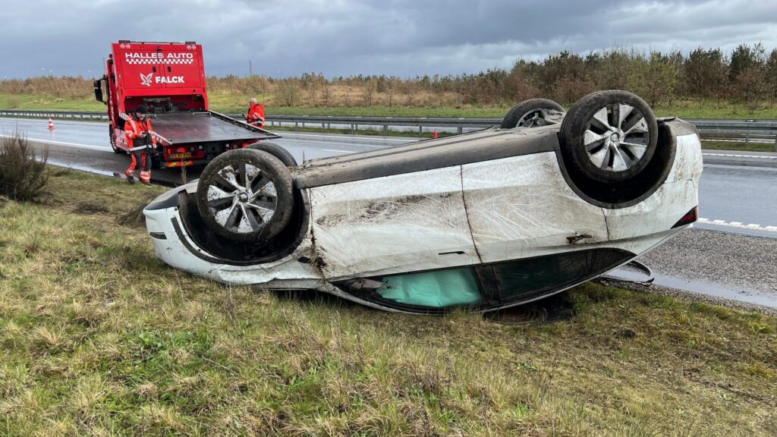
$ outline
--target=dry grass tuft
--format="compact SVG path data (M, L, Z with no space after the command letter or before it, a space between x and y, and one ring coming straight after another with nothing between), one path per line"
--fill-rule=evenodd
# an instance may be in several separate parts
M143 210L152 200L158 196L158 193L151 192L149 193L145 193L139 197L131 208L124 213L117 217L116 221L119 225L131 227L141 227L145 226L145 218L143 214Z
M22 133L17 132L10 136L0 138L0 192L12 200L21 201L28 201L35 200L44 195L49 176L46 170L46 164L48 157L48 147L45 147L43 152L40 156Z

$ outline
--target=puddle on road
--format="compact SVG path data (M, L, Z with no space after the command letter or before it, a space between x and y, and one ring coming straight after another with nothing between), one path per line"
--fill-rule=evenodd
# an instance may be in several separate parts
M777 309L777 294L773 294L745 287L733 287L720 284L659 274L655 274L652 284L683 291L735 301L759 305ZM606 274L611 279L622 280L634 282L641 282L645 280L645 276L631 270L621 268Z
M105 176L112 177L126 181L127 177L122 173L109 171L72 163L67 163L55 160L48 159L46 164L70 169L82 171ZM164 179L160 179L155 176L152 180L152 184L173 188L181 185L180 183ZM156 170L156 172L165 171L163 170Z

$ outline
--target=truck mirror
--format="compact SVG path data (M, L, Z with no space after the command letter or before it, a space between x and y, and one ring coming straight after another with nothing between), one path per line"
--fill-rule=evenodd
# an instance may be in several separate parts
M101 80L95 80L94 83L94 87L95 99L105 104L107 104L108 103L103 100L103 97L101 85Z

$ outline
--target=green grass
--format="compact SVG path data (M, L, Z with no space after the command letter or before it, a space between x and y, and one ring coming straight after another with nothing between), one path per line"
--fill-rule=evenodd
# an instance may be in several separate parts
M738 143L728 142L706 141L702 141L702 148L708 150L744 151L767 152L777 152L777 146L773 143Z
M459 107L392 107L382 106L360 107L289 107L267 106L267 114L294 115L376 116L415 117L503 117L511 105L504 105L485 107L463 105ZM655 109L657 116L676 116L693 119L699 118L728 119L777 119L777 106L766 106L752 111L742 104L727 102L707 102L702 106L699 102L689 101L677 101L670 106L660 106ZM59 99L49 95L18 95L0 94L0 109L43 110L103 111L106 107L92 98L80 99ZM248 96L226 93L213 93L209 95L211 108L215 111L227 113L244 113L247 109Z
M0 93L0 109L37 110L82 111L106 111L105 105L91 98L80 99L62 98L58 98L54 96L41 94L23 95L13 95Z
M421 317L384 313L330 299L278 295L241 287L229 288L170 269L156 259L143 227L119 226L115 220L134 208L138 199L163 191L70 171L55 170L49 196L44 204L23 204L0 199L0 435L349 435L372 436L413 435L671 435L684 436L775 435L777 431L777 359L777 318L590 284L565 293L561 301L572 315L559 321L513 324L462 312L443 317Z

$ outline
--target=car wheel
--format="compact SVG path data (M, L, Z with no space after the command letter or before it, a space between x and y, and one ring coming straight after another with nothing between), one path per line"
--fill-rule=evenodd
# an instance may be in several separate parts
M656 118L648 104L636 95L626 91L612 90L592 93L579 100L567 113L563 121L559 135L561 150L565 160L574 170L595 181L603 183L621 183L632 179L646 168L655 153L659 134Z
M116 145L116 140L115 133L112 127L113 126L109 126L109 138L111 147L114 153L118 154L125 153L122 149L119 149Z
M500 127L503 129L510 129L518 127L536 127L543 126L554 123L553 118L557 118L564 113L563 107L557 103L550 100L537 98L524 101L519 103L512 108L505 116Z
M287 225L292 215L294 206L293 183L289 170L281 161L266 152L248 149L241 149L228 152L218 156L204 169L197 186L197 203L198 209L205 223L214 233L232 241L245 243L264 244L280 233Z
M248 145L245 149L259 150L271 154L288 167L297 167L298 165L293 155L283 147L275 143L262 141Z

